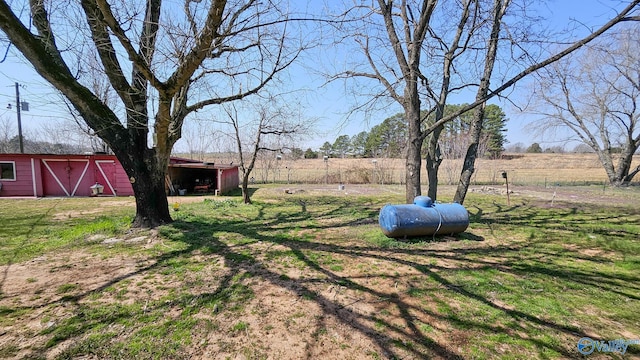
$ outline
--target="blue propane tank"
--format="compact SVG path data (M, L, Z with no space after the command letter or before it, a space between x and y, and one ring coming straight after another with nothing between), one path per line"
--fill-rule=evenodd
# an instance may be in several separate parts
M466 209L462 205L455 203L446 203L448 204L434 203L428 196L419 196L414 199L414 204L390 205L386 205L381 209L379 217L379 223L382 230L385 235L392 238L418 236L460 233L466 230L469 224L469 215Z

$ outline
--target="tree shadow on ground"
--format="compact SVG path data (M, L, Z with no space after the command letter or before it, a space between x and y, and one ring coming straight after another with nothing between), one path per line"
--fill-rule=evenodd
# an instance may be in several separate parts
M532 326L564 334L572 338L588 336L587 334L572 326L568 326L498 303L467 287L455 284L439 273L444 270L452 271L452 267L444 267L432 264L426 265L406 258L417 255L457 262L460 269L466 269L470 266L477 266L476 260L466 257L467 251L448 250L444 251L405 249L383 249L373 246L344 246L329 243L291 240L289 237L265 235L262 229L254 227L247 228L244 223L227 222L223 225L226 232L238 232L247 238L258 239L288 247L297 258L318 274L316 281L328 281L359 293L367 294L375 299L383 299L398 308L406 326L402 328L390 323L384 324L415 344L424 345L403 349L416 356L436 356L446 358L463 358L447 346L426 335L420 330L414 314L423 313L432 318L455 322L461 327L498 333L507 332L513 335L523 331L526 335L527 327ZM373 259L387 262L396 266L408 266L427 276L449 291L469 300L476 301L501 312L516 323L524 322L529 325L511 329L498 325L492 325L448 315L442 315L407 302L402 297L392 296L371 286L366 286L349 277L342 276L308 255L310 251L321 251L344 256L355 262ZM314 300L323 310L326 316L332 316L366 336L379 346L386 357L397 358L403 357L397 348L394 339L377 330L372 324L379 319L372 315L354 313L348 310L348 305L320 295L306 284L315 280L307 278L304 282L292 279L282 281L281 276L260 262L256 263L252 260L250 263L238 262L228 265L241 268L246 271L250 269L275 285L284 287L300 296L314 294ZM608 274L590 274L574 269L555 271L542 265L519 268L512 264L508 264L499 270L520 275L524 272L537 272L541 274L561 277L586 285L594 285L599 283L603 290L614 291L618 284L615 280L609 283L601 281ZM535 345L539 348L551 348L563 356L570 357L575 355L564 346L547 343L524 335L521 339ZM505 250L518 251L517 247L499 247L482 249L483 255L491 257L505 257ZM282 231L294 230L279 222L278 229ZM227 257L234 252L227 247L225 251ZM207 227L207 223L199 223L196 227Z
M333 208L312 213L308 210L314 204L305 204L298 213L276 213L267 217L264 210L268 204L260 204L255 219L229 219L196 217L176 221L170 227L180 233L184 248L167 252L155 258L152 264L117 278L87 292L59 300L76 304L92 294L99 293L112 286L136 275L146 274L164 267L174 259L199 254L214 254L222 256L227 272L214 290L204 293L181 295L180 304L186 304L197 313L199 309L228 296L227 290L234 285L232 279L239 274L248 273L318 305L323 314L315 320L315 333L320 333L329 317L370 339L387 359L401 357L463 359L463 355L447 342L430 335L421 329L421 319L431 319L439 323L452 324L469 332L506 334L543 352L548 349L568 358L578 355L560 342L551 342L527 335L533 329L542 332L550 332L566 339L577 339L589 335L579 329L496 300L466 284L458 284L450 274L459 271L491 269L516 276L530 275L551 276L584 286L593 286L637 300L639 277L622 275L615 277L605 272L589 272L573 267L565 267L550 260L567 254L537 251L535 242L467 248L457 247L442 249L405 247L383 248L360 241L344 243L333 241L301 239L291 235L300 229L300 222L313 220L338 218L348 209L349 204L338 205ZM410 268L435 285L436 291L443 291L445 298L431 297L433 303L447 303L446 297L454 297L461 302L473 302L497 311L512 324L492 323L461 317L454 313L441 312L430 306L420 306L410 294L412 290L427 297L426 290L416 287L394 292L384 291L366 280L380 275L344 276L313 254L318 252L340 257L354 263L383 262L392 267ZM267 251L273 246L283 247L311 271L313 275L300 279L285 277L272 265L263 250L254 251L247 246L260 242L268 244ZM377 301L397 309L403 325L382 319L375 314L353 311L353 305L359 301ZM366 216L359 219L335 220L329 225L320 223L306 224L306 230L361 226L371 226ZM542 229L546 217L538 218L531 210L508 217L510 221ZM323 295L320 286L338 286L357 295L355 299L339 298ZM87 333L94 324L89 322L58 338L47 347ZM472 217L476 224L497 224L505 220L499 217L487 219L480 208L476 217ZM236 234L243 239L239 244L220 239L219 232ZM484 237L469 232L461 235L458 239L483 242ZM115 312L112 316L96 320L107 324L129 314ZM580 254L576 258L586 261L600 261L599 257ZM82 315L76 314L69 321L78 321ZM619 290L622 283L628 284L627 291ZM575 227L589 219L576 220ZM380 323L384 325L384 331L375 326ZM396 278L396 284L407 280Z

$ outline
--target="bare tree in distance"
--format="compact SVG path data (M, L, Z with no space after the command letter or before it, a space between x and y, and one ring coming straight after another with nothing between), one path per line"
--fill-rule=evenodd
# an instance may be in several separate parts
M32 135L34 140L56 144L66 144L78 148L83 148L88 150L92 150L92 146L91 136L84 132L82 128L78 127L72 119L51 119L42 123L37 127L33 129Z
M210 119L203 119L198 116L187 124L184 124L181 139L186 145L187 156L191 159L194 159L204 161L207 154L212 152L214 148L213 145L217 144L217 138L223 135L218 133L218 129L214 128L214 120Z
M507 145L505 148L505 151L509 153L514 153L518 154L523 153L525 152L526 148L525 144L521 142L515 142L517 143Z
M631 168L634 153L640 148L640 67L640 27L626 27L617 33L602 37L599 41L570 57L549 67L537 75L533 96L534 101L528 112L542 116L542 120L535 126L542 131L558 128L568 129L574 139L579 140L597 154L599 160L607 174L610 184L616 186L629 184L640 171L640 166Z
M36 130L37 136L41 141L50 141L56 143L65 143L89 149L94 152L103 153L111 153L109 147L82 118L82 116L73 106L73 105L63 94L59 93L57 97L65 104L69 112L70 117L60 120L53 119L43 124ZM110 85L109 81L104 75L100 66L100 63L95 53L89 53L86 57L87 64L84 77L87 79L87 87L99 98L102 103L116 113L124 111L118 101L117 94Z
M572 151L572 152L577 153L583 154L590 153L595 153L593 149L588 145L583 143L579 143L581 144L576 145Z
M165 178L172 148L181 135L182 125L189 114L211 106L244 98L260 91L293 62L304 48L299 37L294 44L289 36L290 28L288 10L277 1L240 0L232 2L213 0L209 2L186 0L178 7L175 2L155 0L109 3L105 0L86 0L65 3L64 8L52 0L31 1L28 16L19 18L21 2L0 1L0 29L42 77L62 92L89 127L113 150L130 178L136 198L136 213L132 227L154 227L171 221L165 189ZM85 61L86 52L97 54L100 70L117 96L121 111L114 111L91 85L92 80L83 74L94 65Z
M241 185L243 201L246 205L251 203L249 188L250 179L257 160L262 156L269 158L275 163L274 172L278 162L282 162L282 155L285 150L294 148L291 144L295 143L295 139L308 134L313 124L308 118L303 117L298 107L291 104L284 105L281 99L276 96L272 96L268 98L256 98L251 106L240 111L234 102L225 106L226 118L223 122L231 125L236 143L239 156L239 166L241 173ZM263 166L263 170L271 168Z
M12 120L7 117L3 116L4 117L0 117L0 153L9 153L14 151L11 146L11 139L17 135L17 127L15 124L15 120Z
M108 107L115 113L124 113L123 104L118 99L118 94L111 85L108 77L104 77L104 71L96 52L92 52L86 55L87 60L86 73L83 77L86 78L88 88L99 98L102 103ZM83 120L82 115L78 112L64 95L60 94L61 101L65 103L69 111L73 118L76 128L79 128L82 133L86 134L89 138L90 145L94 152L99 152L112 154L112 152L107 143ZM72 124L67 128L74 128Z
M483 1L439 2L432 0L403 0L398 2L380 0L372 3L361 1L344 13L357 15L346 24L360 24L345 29L342 37L354 39L364 55L368 69L360 68L354 59L353 68L341 73L334 78L356 78L372 79L381 85L381 91L371 95L370 100L365 106L380 99L391 99L401 105L404 111L408 130L405 177L406 202L412 202L414 197L421 194L420 175L421 160L420 151L427 136L434 134L429 142L429 168L436 172L440 159L436 139L442 125L463 113L475 109L477 122L473 133L481 131L484 104L528 75L560 59L594 39L621 21L636 19L628 16L638 6L639 0L632 1L614 18L588 36L573 43L561 51L541 61L516 41L505 42L516 46L510 49L519 54L519 60L527 59L530 65L509 78L504 73L497 79L493 76L493 68L498 56L506 54L507 58L500 61L510 59L514 52L498 50L504 24L504 15L512 2L508 0ZM450 114L439 116L450 94L469 87L477 88L475 101ZM477 156L477 142L472 140L461 175L456 197L458 202L463 203ZM435 196L432 186L438 186L435 178L430 180L430 195ZM509 35L520 34L526 39L527 34L509 29ZM421 116L421 103L428 104L426 113ZM433 123L424 121L433 113L437 115ZM516 15L508 18L515 23L523 19ZM491 88L491 80L501 85ZM523 3L519 3L521 9L526 9Z

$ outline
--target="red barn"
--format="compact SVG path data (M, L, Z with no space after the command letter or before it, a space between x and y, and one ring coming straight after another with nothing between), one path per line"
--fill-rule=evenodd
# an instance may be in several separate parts
M133 190L127 175L120 163L114 155L93 154L85 155L10 154L0 154L0 197L21 196L41 197L46 196L92 196L92 186L98 184L102 186L102 196L133 196ZM187 192L213 192L221 194L238 187L239 181L237 166L217 166L185 159L172 158L169 167L169 174L175 177L179 186ZM168 179L168 184L174 184L174 179Z

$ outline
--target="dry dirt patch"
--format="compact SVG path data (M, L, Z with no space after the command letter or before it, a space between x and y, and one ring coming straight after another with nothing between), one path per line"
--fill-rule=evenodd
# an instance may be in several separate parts
M130 197L128 198L119 198L116 200L110 200L111 198L99 198L77 199L71 199L75 201L81 200L95 204L95 208L91 209L85 206L81 209L74 209L64 210L56 212L52 215L54 220L58 220L60 221L90 215L98 215L103 213L110 208L121 207L135 207L135 200Z
M19 343L22 349L37 348L47 339L38 333L45 329L55 325L73 313L73 305L62 300L66 297L76 297L80 300L88 295L135 273L141 268L149 264L146 260L119 256L108 258L80 251L75 251L62 254L48 254L26 262L8 265L3 268L2 297L0 301L0 307L29 309L25 318L20 318L14 323L2 327L0 334L0 345ZM16 358L22 358L30 353L26 350L20 352ZM50 355L54 355L58 349L53 349Z
M0 345L20 344L21 350L16 358L29 357L32 349L39 349L49 338L40 331L59 324L76 313L78 307L97 301L90 296L99 293L99 302L130 304L158 300L173 290L187 291L195 299L218 291L221 279L234 274L247 274L245 282L255 295L239 313L222 308L211 311L203 309L194 317L211 321L216 329L194 328L187 355L194 358L279 359L311 358L336 359L369 359L378 355L384 358L392 355L386 351L394 341L413 337L409 324L417 320L440 328L439 320L419 309L425 307L420 298L409 295L413 286L411 278L420 275L413 266L398 266L395 253L354 248L354 254L333 255L336 260L353 263L357 261L359 266L329 272L321 268L286 266L268 266L266 261L249 264L230 264L219 254L193 254L192 262L206 264L201 270L183 277L158 273L157 258L115 256L105 257L80 251L48 255L6 267L0 306L30 309L25 317L3 327L0 333ZM448 344L448 351L457 352L467 341L466 335L459 331L450 338L438 337L434 341ZM53 358L76 340L66 340L44 352L47 358ZM167 319L180 317L182 305L176 302L164 315ZM419 349L395 350L406 359L418 358ZM118 329L125 338L133 329ZM208 280L201 284L194 278L203 275ZM240 322L247 324L245 329L237 329ZM376 290L359 291L357 287ZM121 291L126 295L121 298L117 294ZM113 286L116 291L104 291Z

